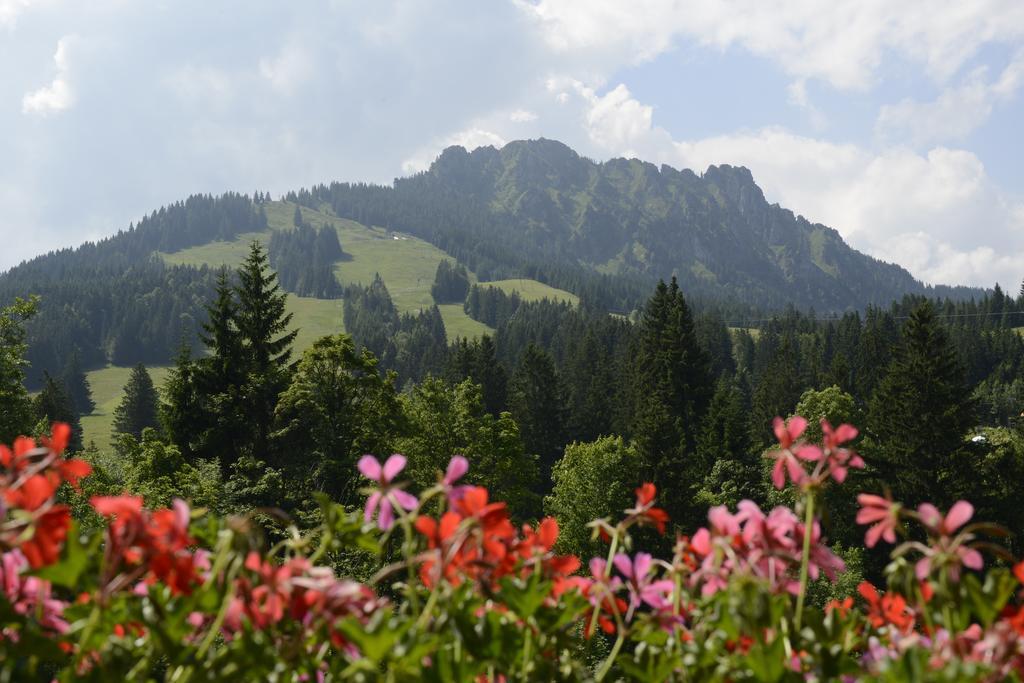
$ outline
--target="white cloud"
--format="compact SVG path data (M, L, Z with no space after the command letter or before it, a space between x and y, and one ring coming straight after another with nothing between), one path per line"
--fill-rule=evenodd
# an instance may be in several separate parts
M403 161L401 165L403 173L411 174L426 170L430 165L445 148L452 146L461 146L470 151L480 147L489 145L500 148L506 144L506 139L497 133L477 127L472 127L445 137L419 149L416 153Z
M0 27L6 26L13 27L17 18L22 12L33 4L33 0L0 0Z
M290 92L313 76L316 64L315 60L306 47L296 42L288 42L274 58L262 58L259 63L259 73L277 89L283 92Z
M910 0L833 0L827 3L799 0L634 0L628 4L617 0L516 0L518 6L540 23L552 48L565 52L596 53L598 59L641 62L672 48L680 38L721 49L737 46L778 63L786 72L798 78L820 78L839 88L863 89L872 83L886 53L894 52L924 66L934 78L941 81L949 78L986 43L997 42L1010 43L1024 38L1024 4L1016 0Z
M840 231L852 246L883 260L899 263L926 282L991 286L997 280L1008 284L1024 278L1024 205L1011 202L994 186L979 158L969 151L935 147L923 155L905 147L876 151L853 144L836 143L795 134L783 128L771 127L696 140L674 140L669 133L651 123L651 108L637 101L622 84L601 95L577 83L575 100L590 140L604 156L635 156L654 162L692 168L699 172L713 164L747 165L769 200Z
M1014 95L1024 80L1024 51L1020 51L996 79L990 82L987 78L987 68L980 67L971 72L960 85L945 89L935 101L923 102L906 99L895 105L885 105L881 109L876 122L876 133L884 138L910 140L913 144L922 145L961 140L987 121L996 105L1007 100Z
M519 109L512 111L509 115L509 120L515 123L526 123L535 121L538 118L537 114L531 111L523 109Z
M68 56L69 46L75 39L71 36L64 36L58 42L54 57L57 73L54 79L50 85L25 94L22 100L22 112L28 114L37 114L46 115L68 109L74 104L75 96L68 79L68 74L70 67Z

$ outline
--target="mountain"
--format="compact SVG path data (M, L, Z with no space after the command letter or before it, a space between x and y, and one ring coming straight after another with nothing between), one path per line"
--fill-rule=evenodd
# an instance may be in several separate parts
M262 193L194 196L156 211L110 238L37 257L0 275L0 306L17 296L42 295L39 313L29 326L29 380L37 383L44 369L56 372L76 353L85 367L169 363L180 343L195 339L226 253L243 254L252 238L268 243L284 284L305 299L292 298L304 328L339 330L338 305L318 298L339 296L339 284L370 284L378 272L401 303L396 313L414 313L431 306L430 286L439 263L447 257L457 260L477 282L534 280L533 289L556 288L591 310L628 313L647 299L656 280L676 276L689 299L745 316L792 306L833 313L891 303L909 293L963 299L982 295L976 288L926 287L899 266L878 261L847 246L837 232L768 202L746 168L712 165L702 174L623 158L597 164L560 143L541 139L467 151L459 146L446 149L428 171L395 181L391 186L336 183L293 192L277 203ZM489 328L467 316L459 303L448 303L439 311L449 336L471 336ZM209 257L188 257L198 249Z
M611 275L648 285L655 280L676 275L685 292L706 298L731 300L775 310L789 304L824 311L861 309L870 304L885 305L907 293L964 298L980 295L980 290L962 287L927 287L900 266L879 261L850 248L836 231L767 201L746 167L711 166L702 174L620 157L600 164L581 156L562 143L543 139L511 142L500 149L450 147L423 173L396 181L390 188L337 183L294 196L315 206L326 201L340 215L376 223L422 236L457 256L477 272L503 277L510 271L534 271L531 275L567 289L580 272ZM564 281L549 271L575 269Z

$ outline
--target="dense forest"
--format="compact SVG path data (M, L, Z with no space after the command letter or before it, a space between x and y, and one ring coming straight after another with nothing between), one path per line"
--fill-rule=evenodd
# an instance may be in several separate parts
M502 490L521 521L585 502L564 499L581 448L612 449L636 464L616 471L609 489L627 491L644 479L656 484L673 521L684 530L697 524L708 505L774 500L761 453L772 444L771 419L796 414L863 425L858 444L872 466L860 476L865 489L898 479L903 500L946 502L969 496L994 520L1020 529L1013 482L1024 466L1020 417L1024 404L1024 292L923 288L900 269L855 253L829 231L767 204L745 169L713 168L702 176L621 160L596 165L556 143L542 141L474 151L447 150L429 172L396 182L393 188L339 184L296 193L292 226L272 232L267 246L253 242L246 263L235 271L167 265L158 254L267 229L267 194L201 196L164 208L110 239L39 257L0 276L6 354L0 379L12 410L5 439L57 419L73 424L94 408L84 370L105 365L136 366L115 419L118 466L108 468L111 481L149 487L131 463L165 457L168 470L158 477L163 500L172 488L223 510L273 506L300 517L310 513L310 490L324 490L342 504L356 504L355 462L363 453L405 452L411 475L425 485L453 452L470 457L477 483ZM332 268L347 257L333 227L305 222L300 204L328 205L333 215L418 233L445 249L430 290L436 305L400 314L383 279L342 288ZM324 338L305 351L293 349L296 330L284 305L288 295L343 299L344 334ZM578 294L581 303L528 299L485 283L498 275L532 277ZM456 304L495 333L450 339L439 306ZM827 534L844 549L857 545L854 529L836 527ZM166 384L155 387L145 366L174 365ZM531 190L544 183L553 191L544 200ZM709 253L714 234L727 246ZM707 273L688 267L697 257Z

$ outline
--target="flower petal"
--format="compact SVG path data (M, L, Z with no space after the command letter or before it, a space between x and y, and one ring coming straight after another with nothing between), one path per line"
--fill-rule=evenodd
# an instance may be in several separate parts
M455 455L450 461L447 467L446 474L444 478L444 483L449 486L466 474L469 468L469 464L467 459L460 455Z
M392 481L404 468L407 461L404 455L398 454L392 454L387 460L383 467L383 479L386 483Z
M379 461L373 456L368 454L359 459L357 466L358 470L367 478L374 481L379 481L381 477L381 467Z
M390 492L401 507L407 510L414 510L418 505L418 499L413 495L401 489L394 488L390 490Z
M968 501L960 500L954 504L947 514L943 524L944 529L946 533L952 534L970 520L974 513L974 508Z
M614 566L621 574L627 578L632 579L634 575L633 568L633 564L630 558L626 554L620 553L614 557L613 562Z
M372 520L373 515L380 502L382 496L381 492L377 491L372 493L367 500L364 513L364 521L368 522Z

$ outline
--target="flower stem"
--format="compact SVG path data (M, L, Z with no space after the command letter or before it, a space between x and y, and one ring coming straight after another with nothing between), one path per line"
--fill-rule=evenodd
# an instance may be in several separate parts
M613 532L603 578L607 581L610 577L612 568L613 560L617 549L620 531L618 526ZM593 634L597 624L600 611L600 603L594 607L588 631L588 633Z
M800 631L808 580L809 561L810 549L814 519L814 504L815 498L813 492L809 492L806 498L806 508L805 512L803 548L800 571L800 586L797 601L795 621L796 632Z

